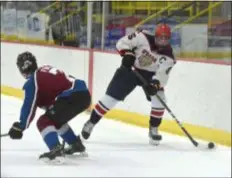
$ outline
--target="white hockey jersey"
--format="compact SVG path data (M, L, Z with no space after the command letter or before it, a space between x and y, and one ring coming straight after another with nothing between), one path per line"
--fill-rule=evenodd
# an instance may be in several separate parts
M123 51L129 50L133 51L136 57L135 64L134 62L134 67L140 69L155 73L155 74L152 78L160 81L162 87L164 87L166 84L168 80L168 76L171 69L174 65L176 62L173 54L172 49L170 46L163 48L158 48L155 44L155 39L154 35L150 34L148 33L150 32L142 31L137 31L129 35L123 37L117 42L116 47L120 54L122 55Z

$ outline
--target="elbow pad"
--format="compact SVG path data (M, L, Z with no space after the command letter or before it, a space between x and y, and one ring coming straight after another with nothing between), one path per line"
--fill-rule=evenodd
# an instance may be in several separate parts
M123 66L130 69L134 64L135 60L136 59L134 54L131 52L129 53L127 53L123 56L122 63Z

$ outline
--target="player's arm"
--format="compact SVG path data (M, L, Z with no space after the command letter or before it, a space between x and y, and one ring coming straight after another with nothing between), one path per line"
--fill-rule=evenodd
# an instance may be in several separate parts
M147 86L143 86L143 88L146 94L152 96L154 95L161 89L165 86L168 80L169 76L169 74L175 63L175 60L167 56L163 55L157 55L157 60L158 70L157 70L155 75L152 78L152 79Z
M158 69L152 79L154 80L158 80L159 81L161 86L164 87L166 84L168 80L170 72L175 64L176 63L174 59L170 57L163 55L158 55L158 62L157 60L158 64Z
M19 122L15 122L12 126L9 132L9 136L13 139L21 139L22 137L22 132L27 128L28 128L31 122L34 118L37 106L36 104L37 96L37 90L36 76L36 72L34 75L30 77L23 87L25 96L24 99L23 104L21 108L20 117Z
M139 43L139 38L140 40L141 36L140 32L137 32L137 31L129 35L127 35L123 37L117 42L116 47L118 52L122 57L122 65L130 70L133 65L136 58L134 52L136 48L137 48Z
M25 95L24 101L21 109L20 118L20 125L23 130L29 127L30 124L34 118L37 106L36 104L37 96L37 89L38 91L36 80L36 73L35 75L31 77L25 85L24 87Z

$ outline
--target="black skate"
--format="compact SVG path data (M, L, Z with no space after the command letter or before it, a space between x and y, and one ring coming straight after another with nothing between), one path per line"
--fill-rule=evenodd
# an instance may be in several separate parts
M155 146L159 145L159 143L162 139L162 135L158 134L158 128L156 127L151 127L150 125L149 130L149 140L150 138L149 142L151 145L155 145Z
M70 145L66 148L64 148L64 154L69 155L73 155L75 153L80 153L81 156L87 156L87 153L85 151L86 149L81 140L79 136L78 135L76 142Z
M81 135L83 138L87 140L89 138L94 127L94 125L95 124L91 123L91 121L87 121L84 125L83 129L82 130Z
M39 156L39 159L44 161L46 162L50 162L58 164L62 164L64 161L64 159L63 146L59 144L60 145L58 145L53 149L49 152L47 152Z

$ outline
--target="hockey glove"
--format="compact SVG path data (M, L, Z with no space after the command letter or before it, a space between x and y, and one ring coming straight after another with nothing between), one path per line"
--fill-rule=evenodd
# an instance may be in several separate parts
M151 96L158 94L157 93L160 89L160 84L159 80L155 79L153 81L152 79L148 85L144 85L143 88L146 94L146 95Z
M8 133L11 139L21 139L23 135L23 129L20 128L20 123L19 122L15 122L15 124L14 122Z
M127 51L123 57L122 61L122 65L130 70L131 70L131 68L134 64L135 60L135 56L133 52L131 51Z
M143 86L143 89L146 96L146 99L149 101L151 101L151 99L150 95L147 94L144 88Z

